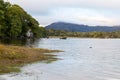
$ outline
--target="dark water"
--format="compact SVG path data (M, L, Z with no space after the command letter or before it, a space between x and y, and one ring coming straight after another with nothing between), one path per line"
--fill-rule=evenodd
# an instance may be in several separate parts
M12 45L23 46L28 46L33 45L36 40L34 39L13 39L15 40L7 39L0 39L0 44Z
M15 74L0 75L0 80L120 80L120 39L89 39L73 38L69 38L66 40L61 40L58 38L52 38L48 39L39 39L32 43L30 43L30 46L41 48L56 49L65 51L66 52L54 53L58 55L57 57L61 59L60 60L53 62L49 64L41 63L35 63L30 65L26 65L26 66L22 68L22 72L15 75Z

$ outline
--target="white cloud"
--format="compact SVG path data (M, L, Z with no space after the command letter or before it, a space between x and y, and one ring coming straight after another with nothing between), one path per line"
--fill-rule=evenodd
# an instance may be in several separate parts
M44 15L46 16L40 15L35 16L35 17L38 21L42 21L39 23L43 23L47 25L53 22L60 21L71 22L81 24L96 25L105 25L103 26L108 25L119 25L119 21L118 23L119 19L118 21L117 18L114 17L114 18L110 16L109 17L107 16L103 13L98 13L97 11L93 10L86 9L76 8L56 8L58 9L51 10L50 15Z
M41 24L46 25L56 21L68 21L76 23L78 23L82 24L82 23L90 25L119 25L120 17L119 18L120 11L117 10L120 10L120 0L28 0L30 1L24 0L7 0L14 4L18 4L23 7L26 11L36 18Z
M77 7L75 6L86 8L102 8L106 9L104 8L109 9L120 9L120 5L118 4L120 4L120 0L28 0L30 1L24 0L7 0L13 3L16 3L26 8L27 9L35 9L36 11L36 9L40 10L44 9L48 9L52 7L59 7L63 6L61 7L66 6L73 6Z

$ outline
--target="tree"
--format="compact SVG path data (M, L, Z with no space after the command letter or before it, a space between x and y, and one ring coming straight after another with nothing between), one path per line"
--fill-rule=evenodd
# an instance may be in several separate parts
M25 36L28 30L31 29L35 37L39 37L40 36L39 32L40 33L39 31L41 31L41 28L39 28L39 24L38 21L37 21L23 9L18 5L14 4L15 5L11 5L9 2L5 2L2 0L0 0L0 36L3 37L17 38L19 36Z
M7 32L7 36L12 37L10 38L15 38L21 34L22 29L22 25L20 17L20 12L21 12L18 8L17 6L13 5L12 6L8 8L6 12L6 16L7 20L6 19L7 23L7 27L8 26L6 30Z
M3 26L5 25L4 18L5 20L4 13L4 1L2 0L0 0L0 36L4 35L2 33Z

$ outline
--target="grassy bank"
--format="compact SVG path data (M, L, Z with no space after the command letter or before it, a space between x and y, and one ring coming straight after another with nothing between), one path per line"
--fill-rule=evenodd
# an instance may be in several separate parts
M54 56L56 55L48 54L45 53L56 52L60 52L57 50L51 50L43 49L31 48L27 47L13 46L4 45L0 45L0 74L14 72L18 72L20 71L20 67L24 65L25 64L34 62L39 61L44 61L42 60L47 61L48 61L48 62L53 60L57 60L56 59Z

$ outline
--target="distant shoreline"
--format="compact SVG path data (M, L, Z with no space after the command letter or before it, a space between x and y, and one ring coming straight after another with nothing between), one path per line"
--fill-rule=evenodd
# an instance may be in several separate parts
M120 38L100 38L96 37L98 38L90 37L66 37L69 38L84 38L82 39L86 38L97 39L120 39ZM49 36L49 38L61 38L63 36Z

